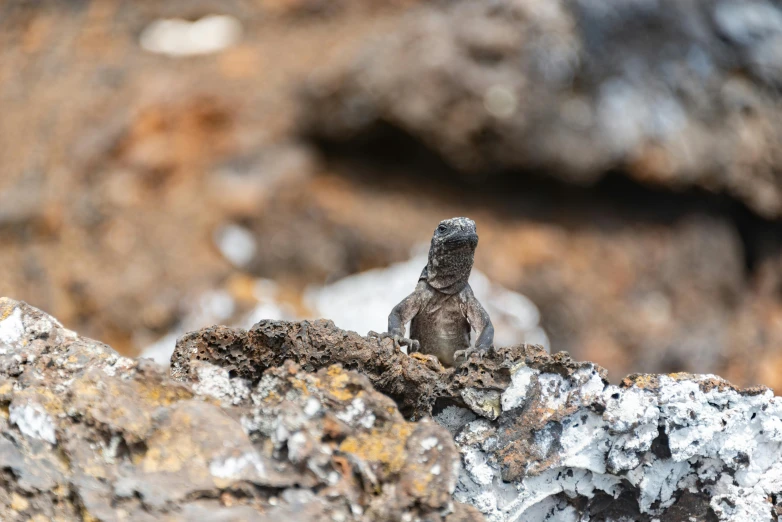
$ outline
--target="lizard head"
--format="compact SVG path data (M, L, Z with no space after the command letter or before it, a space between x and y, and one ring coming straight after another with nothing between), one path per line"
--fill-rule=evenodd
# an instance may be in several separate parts
M461 217L457 217L441 221L433 234L432 245L442 245L443 250L470 249L474 251L477 246L478 238L475 222L469 218Z
M462 217L457 217L442 221L435 230L432 238L427 266L422 276L434 288L445 293L457 293L466 285L473 265L474 253L478 243L478 237L475 222L468 218Z

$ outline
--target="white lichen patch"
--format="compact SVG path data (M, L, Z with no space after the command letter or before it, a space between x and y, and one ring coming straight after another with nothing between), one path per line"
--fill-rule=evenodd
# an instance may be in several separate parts
M512 370L511 383L501 396L501 405L503 411L507 411L522 405L526 397L528 389L533 378L538 372L524 365L520 365Z
M21 405L12 404L9 409L9 419L10 423L16 425L23 435L30 438L43 440L51 444L56 444L56 427L51 416L45 410L41 405L32 403Z
M258 455L253 452L249 452L236 456L232 456L222 459L216 459L211 462L209 466L210 473L213 477L221 479L233 479L235 480L244 479L255 476L263 476L265 473L265 468Z
M32 307L28 307L29 313L23 313L22 316L24 327L25 338L30 339L36 339L45 337L51 334L53 330L57 329L64 332L62 325L54 318Z
M366 404L362 399L357 397L352 400L345 410L341 411L336 414L337 418L350 425L356 424L368 429L374 425L375 420L375 416L371 411L367 411Z
M107 360L103 368L104 373L112 377L116 375L118 371L123 372L129 370L135 363L133 359L116 355L112 355Z
M636 500L638 514L665 519L665 512L685 491L705 498L720 521L771 521L772 501L782 490L782 401L770 392L741 393L713 376L659 376L649 385L623 387L607 386L592 368L585 366L568 375L541 373L521 364L512 370L510 384L502 394L502 414L498 420L477 419L451 429L461 452L463 464L454 498L474 505L492 522L526 520L564 521L573 519L573 512L563 499L581 497L592 498L598 491L615 498L629 490ZM507 429L527 423L542 426L526 436L525 452L529 456L521 478L510 483L503 480L496 451L509 441L518 441Z
M465 425L476 419L476 415L470 410L456 406L447 406L434 416L434 420L439 424L449 430L450 433L455 436Z
M307 445L307 438L305 434L301 432L296 432L287 439L288 455L291 461L295 463L301 462L306 455Z
M21 340L25 333L24 324L22 318L22 312L20 308L16 308L10 315L0 322L0 354L4 354L2 345L5 344L12 348Z
M716 495L710 500L710 505L719 519L721 520L740 521L771 520L770 513L767 500L762 493L752 490L748 491L737 487L731 486L731 493Z
M480 485L485 486L490 485L494 479L496 473L487 462L487 456L484 452L476 450L466 450L463 454L463 463L466 471L474 482Z
M193 383L193 389L197 394L209 396L219 400L224 404L237 405L246 400L250 395L250 384L247 380L239 378L230 378L228 370L211 364L195 361L192 366L197 376L197 380Z
M305 404L303 411L306 416L311 418L318 414L322 410L322 406L319 400L313 397L310 397Z
M593 412L587 412L567 419L569 421L559 437L558 441L561 448L561 464L566 467L581 468L597 473L606 473L606 450L607 428L602 421L602 418Z
M626 476L630 483L638 487L640 491L639 505L641 512L646 513L652 512L651 508L654 503L658 503L660 508L669 507L675 500L674 494L679 490L678 483L689 471L690 465L686 462L676 462L670 459L654 459L651 463L642 465L630 472Z
M104 445L102 452L102 456L107 463L112 464L115 462L115 458L117 457L119 445L122 441L122 437L118 435L113 435L109 441L108 445Z
M180 19L160 19L154 21L142 31L139 40L141 47L150 52L175 57L201 55L219 52L235 44L241 36L242 28L238 20L232 17L224 15L209 15L195 21Z
M602 475L599 480L595 480L596 475L586 470L570 468L553 468L541 474L530 477L518 485L519 493L515 500L504 507L501 513L494 513L490 515L490 520L519 520L529 510L539 503L543 502L560 493L564 493L571 498L578 496L592 497L598 488L597 486L605 487L605 492L611 494L616 490L615 485L619 480L613 483Z
M520 522L580 522L582 518L576 509L561 499L550 497L534 505L524 512L518 520Z
M605 404L604 420L617 432L628 432L642 425L652 424L656 427L659 414L658 403L655 395L645 390L637 388L622 389L616 386L608 386L604 392L603 400Z
M424 450L426 451L430 450L438 445L439 441L436 437L428 437L421 441L421 445Z

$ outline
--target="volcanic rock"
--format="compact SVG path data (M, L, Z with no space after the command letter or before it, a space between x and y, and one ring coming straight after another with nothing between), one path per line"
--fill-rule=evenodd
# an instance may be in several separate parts
M782 166L782 120L778 90L782 83L782 10L777 2L728 0L687 2L643 0L607 4L586 0L503 0L485 2L465 1L424 4L399 20L395 29L372 37L347 65L327 67L305 92L304 130L322 138L339 141L367 134L388 123L439 153L449 164L469 174L491 174L510 170L533 171L578 185L592 182L613 171L621 171L633 179L674 188L695 187L726 193L767 217L782 216L782 182L777 174Z

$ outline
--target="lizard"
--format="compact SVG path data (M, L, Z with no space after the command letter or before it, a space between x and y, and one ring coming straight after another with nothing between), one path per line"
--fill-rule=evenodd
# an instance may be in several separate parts
M493 347L494 328L488 314L476 298L468 282L478 241L478 237L474 220L464 217L456 217L440 222L432 237L427 264L420 276L415 291L394 307L388 317L388 332L383 335L393 338L398 344L408 346L411 352L435 355L444 366L453 366L467 357L472 351L470 347L470 333L473 328L477 335L475 350L483 353ZM410 338L405 338L405 325L410 322Z

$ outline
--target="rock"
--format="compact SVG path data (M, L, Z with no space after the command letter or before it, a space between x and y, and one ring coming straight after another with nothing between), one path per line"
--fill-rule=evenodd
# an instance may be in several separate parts
M308 372L338 363L347 369L360 368L362 372L378 390L397 401L401 411L410 418L420 418L430 413L436 397L443 394L453 370L448 370L434 360L407 356L397 349L391 339L365 338L353 332L340 330L331 321L318 320L298 322L278 321L260 321L249 332L242 329L218 326L189 333L179 339L171 360L171 373L174 378L185 382L194 378L193 362L202 361L225 368L230 375L257 382L268 368L280 366L287 360L293 360Z
M185 319L197 295L215 289L237 272L208 240L225 223L245 224L249 216L257 216L268 200L277 198L280 183L297 183L310 172L324 170L293 132L296 85L329 55L377 29L377 23L405 8L402 3L380 10L352 0L313 32L313 20L272 13L271 4L299 5L324 3L330 10L335 0L267 0L249 5L242 0L179 0L124 7L122 0L89 0L76 4L31 4L3 12L0 31L9 37L0 52L0 98L3 174L0 178L0 291L41 307L81 333L108 343L122 354L135 354ZM212 49L236 43L218 53L178 58L148 52L138 40L152 24L169 33L200 33L198 38L171 50L171 34L153 43L154 51L204 52L207 39ZM290 229L273 229L274 233L287 238ZM241 21L241 38L237 41L236 21ZM304 282L311 282L313 273L304 271ZM155 24L172 18L179 23Z
M162 54L174 57L181 57L217 53L237 43L241 36L242 28L241 23L236 18L223 15L209 15L193 22L181 19L155 20L141 32L139 39L141 47L152 53Z
M700 371L719 374L736 383L782 386L782 311L779 288L755 296L763 251L780 274L779 226L764 233L758 219L745 220L739 193L761 201L776 199L778 149L775 145L778 90L756 88L774 81L778 5L768 1L675 3L634 0L604 12L596 1L515 4L532 13L515 22L508 16L483 17L487 5L465 2L326 2L330 15L315 20L293 14L323 0L216 1L135 3L88 1L32 4L7 12L0 22L7 45L0 46L3 175L0 180L0 290L49 311L69 327L130 355L158 340L172 349L167 333L237 320L257 303L236 299L232 318L201 315L200 295L231 291L230 280L250 276L276 279L296 304L299 290L406 259L413 244L430 239L432 222L462 212L478 220L482 245L475 265L497 283L533 299L552 345L582 360L600 360L615 381L630 372ZM700 134L686 130L681 140L640 148L623 169L642 181L647 171L668 188L666 161L690 150L693 161L726 156L746 159L746 175L721 177L722 167L692 183L713 179L715 191L729 184L734 198L712 198L700 191L648 190L634 183L612 184L622 173L588 190L557 183L553 194L532 175L488 178L463 189L443 190L455 178L418 159L418 150L388 139L367 152L364 165L352 165L356 148L315 150L296 130L296 92L319 66L340 76L337 65L357 51L365 53L373 75L397 78L417 96L432 92L434 102L421 110L440 110L437 97L469 76L478 82L443 117L430 119L427 130L462 134L471 121L501 133L447 155L480 150L479 161L492 161L491 143L523 158L553 158L577 164L606 151L590 142L609 131L571 130L562 122L586 122L613 90L600 91L610 76L620 78L642 100L634 106L620 95L617 108L606 101L606 113L626 110L627 117L606 121L632 128L658 99L679 101L690 121L712 117ZM216 12L242 21L242 41L218 54L177 60L149 54L139 44L140 33L155 19L197 20ZM416 51L399 61L399 69L385 67L377 49L366 46L365 36L405 38L422 22L446 20L423 39L430 52L457 54L470 68L455 63L435 85ZM248 266L233 267L210 240L229 222L250 231L259 247ZM520 65L535 97L515 101L517 114L501 120L514 104L512 89L495 85L493 67L473 63L497 61L497 70L515 82L512 60L532 52L546 70ZM574 37L580 44L577 78L596 81L558 88L547 72ZM512 137L500 125L548 106L552 110L530 124L530 147L504 147ZM599 163L581 179L563 168L537 169L540 175L584 182L602 174ZM719 224L685 231L682 218L715 213ZM686 83L681 93L665 86L703 70L717 79ZM307 107L312 129L329 124L320 101ZM451 12L469 4L481 14L460 25ZM665 130L671 112L664 102L650 125ZM406 6L426 8L427 17L399 22ZM333 99L351 101L346 81L316 83L339 88ZM664 216L650 225L622 206ZM365 333L339 316L325 313L341 326ZM310 93L310 99L331 100L328 89ZM513 40L528 38L545 45L517 46ZM469 101L480 115L459 116ZM553 9L545 24L537 24L545 8ZM420 83L409 67L424 67ZM702 153L697 136L706 144L720 143ZM690 238L708 238L707 251ZM410 127L418 147L424 134ZM579 24L557 23L570 17Z
M610 233L600 230L600 224L586 232L572 232L562 238L546 239L558 249L558 262L539 262L526 268L526 276L520 281L519 290L540 306L542 324L554 347L572 353L574 357L601 362L608 369L611 382L617 383L627 373L691 371L726 374L744 384L765 383L773 386L776 381L760 379L760 373L740 375L732 359L744 359L747 351L760 346L748 335L736 335L740 318L756 325L763 322L762 315L748 309L755 293L748 283L740 236L729 220L703 216L688 216L662 226L656 223L621 225ZM747 363L756 372L762 364L759 357Z
M741 389L712 374L630 375L618 385L608 384L602 367L528 345L498 348L483 356L475 354L459 369L445 369L430 357L405 355L386 341L341 330L328 321L300 322L262 321L249 331L216 327L189 334L178 342L169 378L162 367L150 361L121 358L109 347L66 330L54 319L24 303L2 297L0 307L0 519L4 520L327 520L528 521L626 520L775 521L782 487L782 402L764 387Z
M620 385L607 384L605 371L593 363L573 361L564 351L550 356L540 348L526 345L497 349L483 357L474 355L459 369L445 369L429 358L402 354L386 341L340 330L328 321L300 322L262 321L249 331L209 328L180 339L172 361L172 372L179 380L190 381L203 361L225 368L231 374L256 379L267 369L293 363L318 374L337 362L368 377L375 387L395 400L409 418L427 418L429 414L453 434L463 462L453 498L478 509L490 521L663 520L775 520L771 513L782 490L782 404L767 387L741 389L714 375L677 374L628 376Z
M188 365L187 383L170 379L163 367L144 359L134 360L118 356L109 346L76 335L44 313L24 303L1 298L0 311L0 519L10 521L35 519L58 520L400 520L463 521L483 519L477 511L452 500L460 467L458 451L449 432L430 420L406 422L392 400L374 390L366 377L335 364L309 373L290 361L256 374L232 374L226 368L196 360Z
M736 0L687 2L642 0L607 6L587 0L563 0L541 3L534 0L502 0L491 3L468 1L425 4L363 47L351 63L325 69L305 92L305 131L335 141L369 134L381 124L391 124L433 149L455 167L467 173L491 173L512 170L533 171L576 184L590 183L615 170L637 180L674 188L697 187L729 194L765 217L782 216L782 184L774 174L781 166L782 122L778 89L782 82L782 10L777 3L762 1L743 2Z

